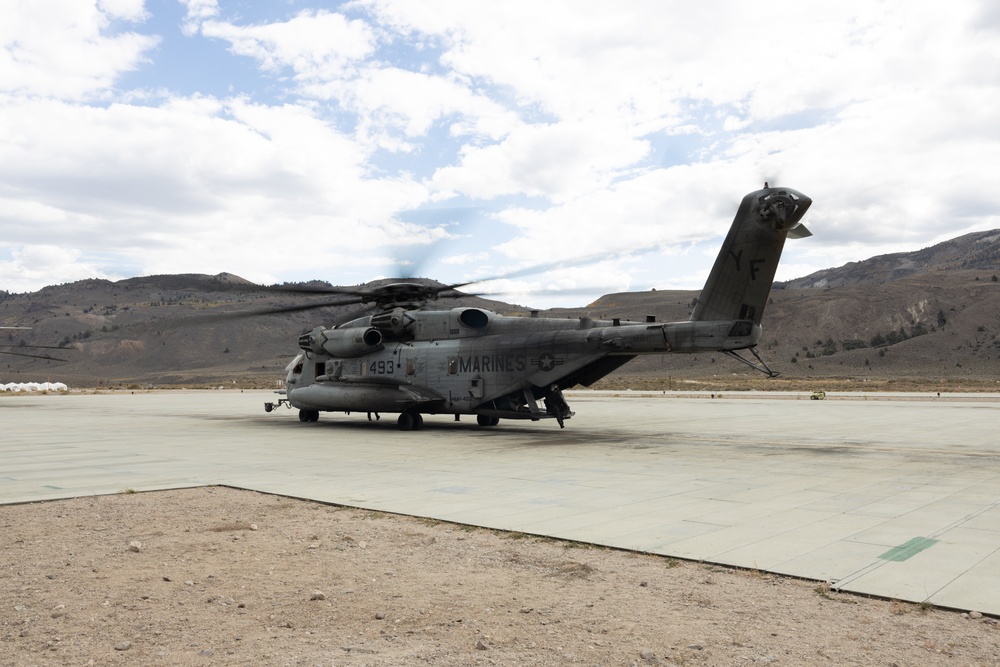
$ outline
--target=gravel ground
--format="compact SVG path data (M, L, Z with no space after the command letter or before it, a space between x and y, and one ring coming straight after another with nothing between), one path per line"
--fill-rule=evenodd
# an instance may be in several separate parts
M215 487L150 493L132 493L0 507L0 665L265 665L269 666L454 665L1000 665L1000 628L994 618L836 593L815 582L572 543Z

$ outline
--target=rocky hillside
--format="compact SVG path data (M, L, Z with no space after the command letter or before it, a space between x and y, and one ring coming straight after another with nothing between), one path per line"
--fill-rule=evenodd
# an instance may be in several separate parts
M356 305L242 318L239 313L335 299L261 290L255 285L231 273L214 276L188 274L148 276L114 282L94 279L45 288L30 294L0 294L0 326L30 326L31 330L0 330L0 351L51 356L50 360L0 354L0 382L59 380L73 386L195 384L237 384L241 386L271 386L284 375L283 369L298 352L297 337L320 324L329 324L350 313L360 314ZM507 304L470 297L457 302L498 310L514 308ZM31 346L57 346L55 350ZM317 281L313 286L330 286Z
M961 379L996 380L1000 391L1000 285L997 281L998 271L956 269L938 270L880 284L864 283L838 288L797 288L774 289L764 317L764 336L757 349L771 367L787 378L841 377L863 382L871 380L906 379L948 382ZM722 355L680 355L636 359L618 373L667 374L680 378L721 376L746 373L740 364ZM663 303L662 311L673 319L696 296L696 292L671 293ZM598 309L623 300L621 295L610 295L592 305ZM646 312L654 312L649 303L643 305Z
M0 356L0 382L59 380L72 386L198 384L274 387L289 359L297 353L296 337L317 324L332 322L354 306L251 318L217 317L222 313L302 303L301 296L261 291L239 277L223 274L216 276L187 275L153 276L119 281L87 280L24 294L0 294L0 324L31 326L31 331L0 331L8 350L48 354L66 361L43 360L7 355ZM970 234L917 252L887 255L830 269L774 287L764 320L765 334L758 349L769 365L787 378L848 378L856 382L911 378L940 383L965 379L1000 383L1000 231ZM585 307L542 312L546 316L577 318L583 316L640 320L653 315L659 322L687 319L696 291L651 291L607 295ZM690 378L722 378L758 375L723 354L660 355L635 359L615 373L618 384ZM462 302L507 314L527 314L523 307L471 298ZM27 345L57 345L62 350L33 349Z
M932 272L961 270L1000 271L1000 230L968 234L915 252L883 255L859 262L851 262L840 267L823 270L783 284L787 288L828 288L867 284L879 285Z

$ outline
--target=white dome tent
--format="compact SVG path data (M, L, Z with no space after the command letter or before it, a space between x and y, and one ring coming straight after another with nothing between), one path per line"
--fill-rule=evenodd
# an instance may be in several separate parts
M0 391L9 392L35 392L58 391L64 391L68 390L68 386L60 382L43 382L41 383L31 382L25 383L12 383L0 384Z

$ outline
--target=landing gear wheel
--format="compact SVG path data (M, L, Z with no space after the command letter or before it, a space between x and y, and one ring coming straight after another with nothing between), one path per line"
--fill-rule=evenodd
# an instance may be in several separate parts
M404 412L400 414L397 422L399 429L405 431L418 430L422 425L423 421L422 416L418 413Z
M485 415L477 415L477 422L479 426L486 427L490 427L498 425L501 420L497 417L493 417Z
M299 420L302 422L314 422L318 421L319 417L319 412L311 410L299 410Z

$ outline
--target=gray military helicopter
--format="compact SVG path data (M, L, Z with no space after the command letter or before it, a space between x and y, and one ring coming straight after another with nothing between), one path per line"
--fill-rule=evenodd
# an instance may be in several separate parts
M316 422L321 412L361 412L369 414L398 413L398 427L405 431L421 428L424 415L476 415L480 426L496 426L501 419L555 419L560 426L574 415L563 396L563 390L578 385L589 386L640 354L722 352L770 376L776 376L755 350L762 333L761 321L785 239L812 236L800 221L813 202L795 189L770 187L745 195L706 283L687 321L666 323L506 316L478 307L428 308L429 302L468 295L458 290L470 284L430 285L407 280L372 287L301 290L347 297L336 301L282 308L267 313L299 311L332 305L365 304L364 316L357 312L331 327L319 326L299 338L300 353L286 366L284 398L263 405L268 413L278 407L297 408L300 422ZM748 349L757 362L737 354Z

